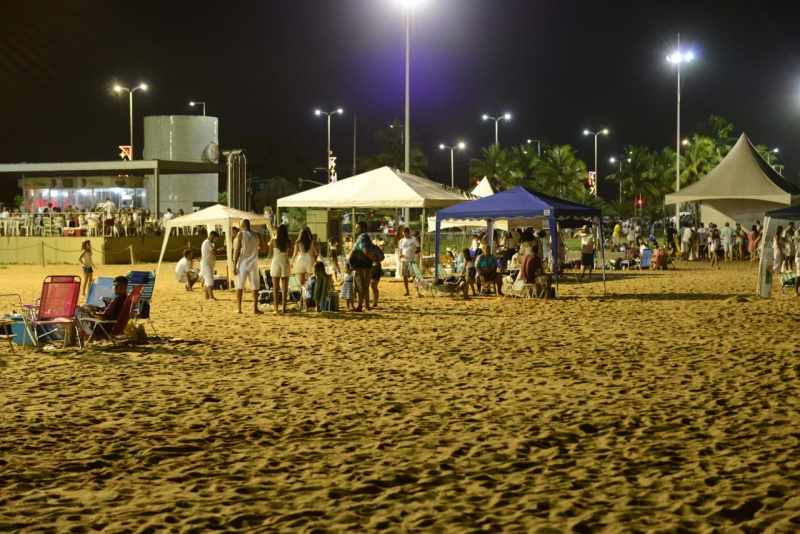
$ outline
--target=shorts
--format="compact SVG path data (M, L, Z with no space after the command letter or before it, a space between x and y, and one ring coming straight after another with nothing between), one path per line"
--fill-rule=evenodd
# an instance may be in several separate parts
M592 253L582 253L581 256L582 260L581 261L583 267L592 268L593 268L594 264L594 254Z
M291 270L287 256L285 255L277 256L273 257L270 270L270 276L273 278L289 278L291 274Z
M413 273L410 266L412 262L406 261L401 261L401 267L400 271L402 276L413 276Z
M258 291L260 287L259 280L259 275L257 267L254 267L246 270L239 270L236 280L236 288L239 290L244 290L245 286L245 282L249 282L251 291Z
M380 279L383 275L383 270L381 265L373 265L371 273L371 279L374 281L379 281Z
M724 243L724 251L727 252L733 252L733 243Z
M86 266L82 266L83 274L89 274L93 273L93 268L91 267Z

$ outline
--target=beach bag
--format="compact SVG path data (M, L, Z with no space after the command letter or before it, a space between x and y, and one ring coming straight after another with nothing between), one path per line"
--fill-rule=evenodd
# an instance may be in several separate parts
M372 266L372 262L368 259L361 249L354 249L351 253L348 261L351 267L355 269L360 269L369 268Z

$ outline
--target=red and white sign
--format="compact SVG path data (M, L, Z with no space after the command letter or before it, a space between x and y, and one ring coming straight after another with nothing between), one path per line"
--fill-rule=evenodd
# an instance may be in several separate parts
M119 147L121 151L119 155L123 161L128 160L126 161L131 161L131 146L127 145L121 145L123 146L119 146Z

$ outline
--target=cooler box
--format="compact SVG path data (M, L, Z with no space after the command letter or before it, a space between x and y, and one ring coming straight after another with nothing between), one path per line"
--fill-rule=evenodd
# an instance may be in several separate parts
M228 280L224 276L222 277L215 277L213 285L213 289L216 290L228 289Z

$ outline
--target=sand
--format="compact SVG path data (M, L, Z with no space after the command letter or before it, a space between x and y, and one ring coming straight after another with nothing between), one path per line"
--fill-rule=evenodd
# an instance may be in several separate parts
M205 302L200 293L177 288L164 265L151 310L159 337L138 345L9 353L0 345L0 532L342 532L610 532L655 531L715 532L796 531L800 528L800 392L796 313L800 298L776 290L772 300L755 298L756 268L746 263L727 264L712 272L706 263L688 262L675 271L610 273L605 294L600 279L562 284L562 298L556 301L403 297L401 283L383 280L380 308L372 313L235 315L234 293L218 292L220 302ZM78 274L77 266L5 266L0 269L2 283L30 300L37 297L45 274ZM129 267L103 266L99 275L123 274Z

